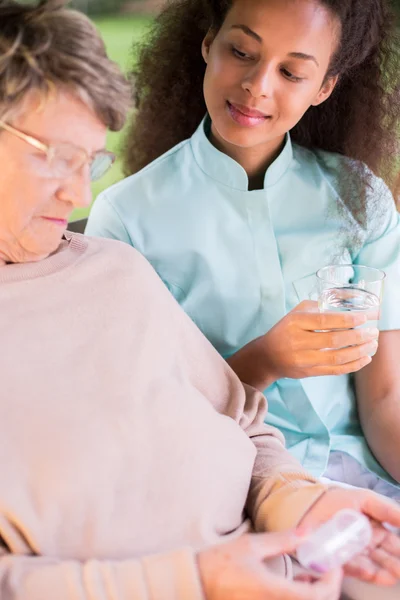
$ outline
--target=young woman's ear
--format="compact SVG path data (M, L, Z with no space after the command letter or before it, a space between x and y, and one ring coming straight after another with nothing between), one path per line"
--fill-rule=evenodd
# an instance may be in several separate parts
M313 106L317 106L322 103L329 98L333 91L337 83L339 75L328 78L323 85L319 91L315 99L312 103Z
M207 33L202 43L202 47L201 49L203 58L206 64L208 63L208 58L211 47L212 44L215 38L215 32L210 29Z

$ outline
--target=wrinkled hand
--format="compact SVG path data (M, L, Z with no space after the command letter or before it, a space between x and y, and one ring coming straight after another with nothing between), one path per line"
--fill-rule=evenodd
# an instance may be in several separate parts
M272 534L248 534L228 543L215 546L198 554L198 565L206 600L281 600L337 600L340 595L342 575L340 570L333 571L317 581L290 581L272 572L264 562L265 559L294 551L304 538L291 532Z
M371 357L376 351L379 332L376 328L355 328L367 322L367 315L361 312L319 312L317 301L303 301L283 318L266 334L259 339L263 359L274 381L286 376L293 379L325 375L340 375L358 371L372 361ZM378 316L371 313L368 317L373 318Z
M384 527L382 523L387 523L397 528L400 528L400 506L392 501L369 490L336 488L332 487L323 494L302 520L301 525L309 529L317 527L330 518L341 509L350 508L363 513L370 518L373 529L373 538L369 548L364 552L356 557L345 566L344 570L345 574L369 582L380 585L394 585L400 578L400 538Z

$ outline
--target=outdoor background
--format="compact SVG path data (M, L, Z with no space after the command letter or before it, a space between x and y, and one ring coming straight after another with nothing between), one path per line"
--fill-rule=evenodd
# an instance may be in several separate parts
M129 1L113 0L74 0L70 4L89 15L94 21L104 39L110 58L118 63L125 73L131 68L135 58L134 44L143 38L152 20L162 4L162 0L133 0ZM121 161L117 159L111 170L100 180L92 185L94 201L100 192L122 178ZM120 148L124 131L108 134L107 148L118 155ZM85 217L89 214L90 209L78 209L71 215L71 221Z
M125 73L133 65L135 57L134 45L144 37L152 20L166 0L71 0L71 5L89 15L94 21L104 39L109 55L114 60L119 64ZM121 160L117 160L108 174L98 182L93 185L93 200L103 190L122 178ZM112 133L108 135L107 147L118 155L124 132ZM73 213L71 221L88 216L90 209L80 209ZM396 8L400 15L400 0L391 0ZM20 0L21 2L30 3L35 0Z

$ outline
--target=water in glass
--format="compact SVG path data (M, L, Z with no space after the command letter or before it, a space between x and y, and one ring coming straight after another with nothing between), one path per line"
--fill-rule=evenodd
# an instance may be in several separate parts
M375 312L378 314L380 302L379 298L374 294L358 287L346 286L334 288L328 288L322 291L319 299L320 309L324 311L346 312L351 311L362 311ZM377 319L370 319L367 323L367 327L377 327L378 323Z

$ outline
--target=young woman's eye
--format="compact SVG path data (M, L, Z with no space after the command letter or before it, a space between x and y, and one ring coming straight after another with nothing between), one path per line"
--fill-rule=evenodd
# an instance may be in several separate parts
M285 77L291 81L295 82L299 82L303 79L294 75L288 70L284 68L282 68L281 71Z
M247 60L251 58L249 55L243 52L232 46L232 51L233 55L242 60Z

